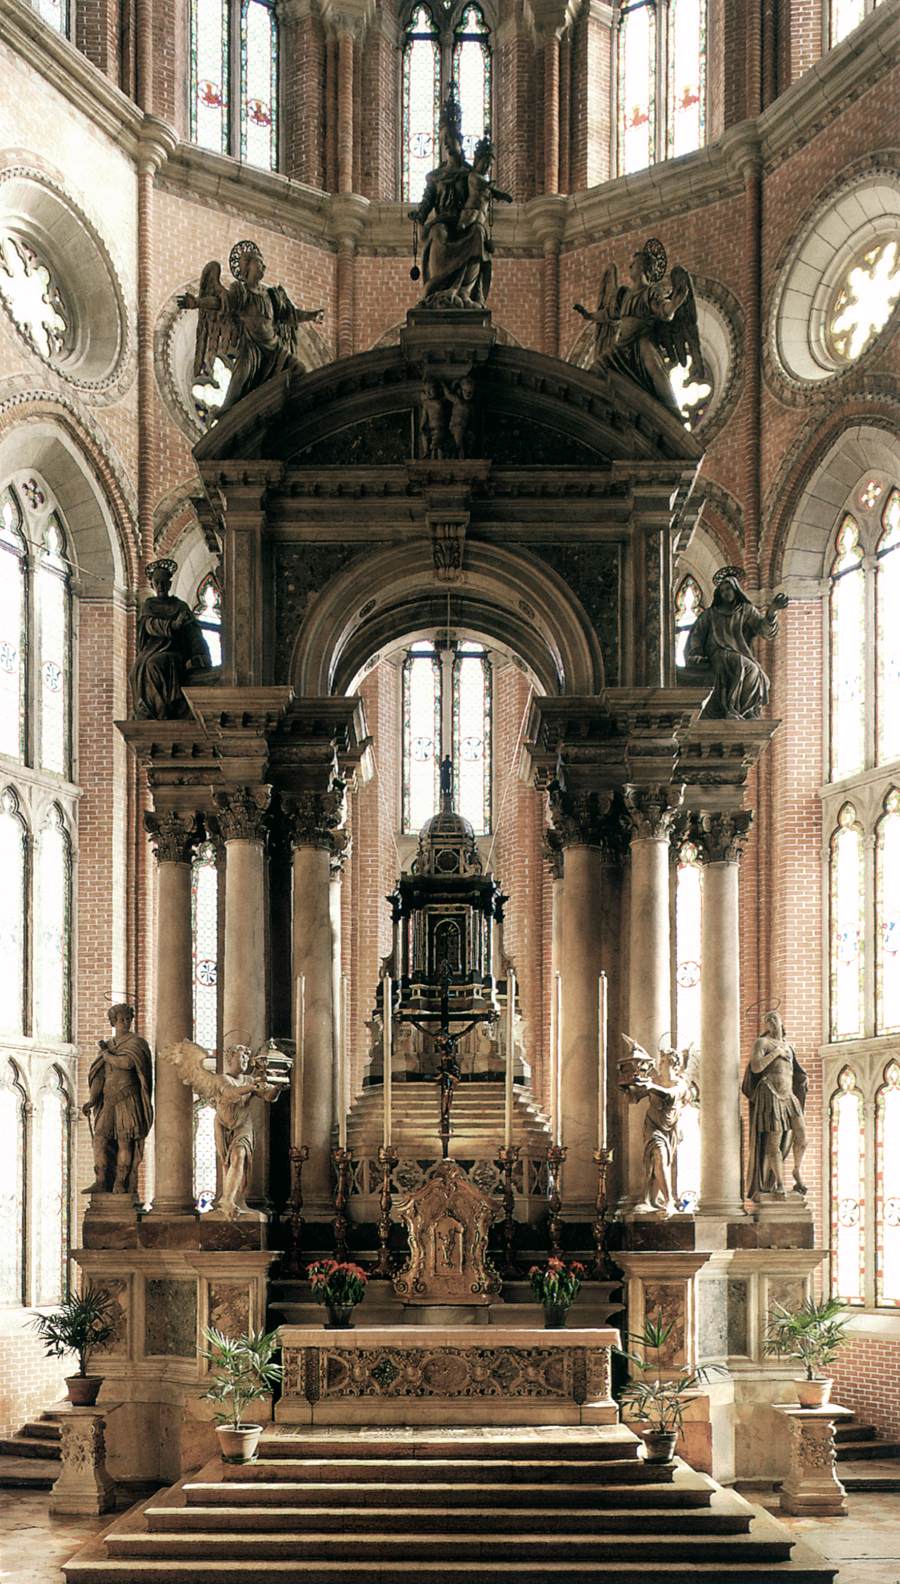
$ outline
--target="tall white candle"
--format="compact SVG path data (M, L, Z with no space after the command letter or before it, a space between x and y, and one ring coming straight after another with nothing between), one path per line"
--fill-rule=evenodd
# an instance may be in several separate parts
M516 978L514 970L510 968L507 975L507 1020L506 1043L504 1128L504 1144L507 1149L512 1144L513 1118L515 1034Z
M294 1008L294 1034L295 1054L291 1088L290 1128L292 1145L298 1146L302 1143L303 1123L302 1119L305 1047L305 975L298 975L295 981Z
M553 976L551 987L550 1023L550 1045L549 1106L551 1130L551 1139L554 1144L561 1144L560 1068L561 1028L561 979L558 971Z
M607 1084L608 988L606 972L601 971L598 982L598 1150L604 1150L607 1144Z
M383 1144L388 1149L391 1143L392 1071L392 980L390 975L386 975L383 981L383 1097L384 1105Z
M348 975L343 973L340 980L341 993L339 1015L340 1019L338 1089L338 1134L339 1146L343 1151L347 1145L347 1115L349 1107L348 1037L349 1019L349 984Z

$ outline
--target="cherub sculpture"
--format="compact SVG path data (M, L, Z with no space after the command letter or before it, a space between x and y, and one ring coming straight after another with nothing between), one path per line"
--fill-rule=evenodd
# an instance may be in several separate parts
M690 275L682 266L674 266L666 281L667 255L661 242L651 238L632 256L629 285L619 285L616 265L610 262L601 277L598 306L593 312L576 302L574 309L596 326L593 369L611 369L629 376L683 421L673 391L668 369L671 364L686 366L690 360L693 378L701 380L706 377L699 337L696 304Z
M231 366L231 379L218 416L278 373L305 373L305 366L297 356L297 326L302 322L323 320L324 308L305 310L294 304L281 286L264 286L265 261L256 242L244 239L235 244L229 255L229 266L235 281L228 288L222 285L220 263L212 260L201 273L199 294L184 293L176 301L181 310L199 309L193 376L194 381L212 381L217 356Z
M215 1105L215 1149L222 1169L222 1187L214 1209L223 1219L231 1220L248 1211L246 1194L250 1179L254 1146L254 1130L251 1106L254 1098L273 1103L289 1084L290 1058L281 1053L273 1041L268 1041L253 1054L247 1045L233 1045L225 1051L223 1073L215 1072L213 1056L197 1044L185 1040L161 1050L162 1057L175 1067L182 1082L202 1099Z
M685 665L704 663L713 671L714 687L703 708L703 717L711 719L757 719L769 696L769 678L752 653L751 644L758 637L773 639L778 635L778 613L788 605L788 597L782 593L776 595L763 610L753 604L741 587L742 569L733 565L718 569L713 579L715 593L710 607L700 614L689 633L685 651Z
M677 1151L680 1140L680 1124L682 1113L691 1100L691 1086L695 1059L692 1046L682 1051L661 1044L656 1062L636 1041L622 1034L630 1053L619 1061L619 1083L632 1103L648 1102L644 1119L643 1184L643 1200L635 1207L638 1213L655 1213L669 1216L677 1212Z
M441 386L437 380L428 377L423 383L420 403L419 424L419 446L421 457L438 461L444 457L447 438L445 403Z

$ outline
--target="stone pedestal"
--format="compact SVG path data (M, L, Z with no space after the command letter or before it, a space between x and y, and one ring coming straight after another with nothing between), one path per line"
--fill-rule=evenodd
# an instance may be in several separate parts
M52 1488L49 1499L49 1512L53 1515L94 1516L113 1510L115 1506L115 1486L107 1471L105 1429L107 1416L121 1405L118 1401L110 1401L89 1408L69 1405L53 1412L53 1418L60 1426L61 1471Z
M131 1195L95 1191L88 1196L83 1225L83 1240L86 1247L107 1247L133 1248L138 1246L139 1206Z
M783 1483L780 1500L781 1509L789 1514L803 1516L845 1516L848 1512L844 1489L835 1472L836 1461L834 1427L839 1419L852 1417L852 1409L830 1403L820 1408L805 1408L795 1404L777 1404L774 1409L788 1420L791 1436L790 1470Z

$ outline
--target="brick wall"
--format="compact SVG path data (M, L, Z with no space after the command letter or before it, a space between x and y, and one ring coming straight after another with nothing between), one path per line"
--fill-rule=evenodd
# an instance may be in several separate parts
M0 1436L7 1436L16 1432L27 1420L66 1395L65 1374L78 1368L76 1361L45 1359L43 1345L29 1328L26 1314L19 1313L4 1317L0 1331Z

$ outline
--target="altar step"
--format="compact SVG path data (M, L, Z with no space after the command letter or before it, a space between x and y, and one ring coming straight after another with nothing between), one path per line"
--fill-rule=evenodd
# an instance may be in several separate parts
M789 1535L773 1518L681 1463L661 1468L647 1463L638 1439L622 1425L582 1429L541 1428L535 1431L267 1431L257 1463L240 1466L211 1461L200 1473L145 1501L86 1544L63 1569L68 1584L242 1584L281 1580L291 1584L515 1584L623 1584L651 1577L666 1584L718 1581L722 1584L832 1584L837 1570Z
M457 1085L452 1102L451 1154L465 1155L464 1144L479 1146L480 1152L494 1153L503 1142L505 1103L504 1084L491 1081ZM437 1084L396 1082L392 1088L392 1141L399 1154L420 1158L439 1153L439 1100ZM383 1091L381 1085L370 1085L356 1097L348 1118L347 1131L348 1146L356 1157L375 1154L383 1136ZM549 1124L529 1094L517 1085L514 1090L513 1117L513 1141L527 1153L543 1154L550 1139Z

